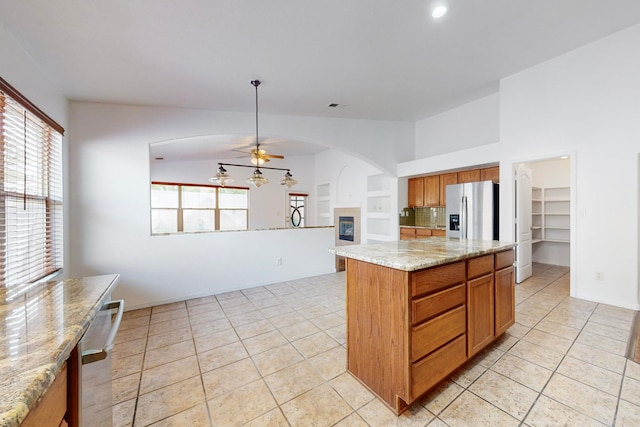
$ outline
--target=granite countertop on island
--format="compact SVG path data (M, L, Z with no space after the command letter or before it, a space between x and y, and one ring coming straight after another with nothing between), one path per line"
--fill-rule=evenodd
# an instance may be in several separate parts
M0 427L18 426L49 388L72 351L118 282L119 274L106 275L59 281L50 281L35 285L26 291L12 295L10 290L0 287L0 320L3 326L3 333L0 337Z
M415 240L401 241L334 247L329 251L337 255L399 270L408 271L414 271L481 255L494 253L510 249L515 247L515 243L496 241L485 241L440 237L431 237Z

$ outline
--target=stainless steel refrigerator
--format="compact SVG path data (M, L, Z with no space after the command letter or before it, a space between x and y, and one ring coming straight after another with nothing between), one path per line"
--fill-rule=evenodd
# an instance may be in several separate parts
M479 240L499 240L499 196L498 185L490 181L484 181L460 184L448 185L446 189L446 237Z

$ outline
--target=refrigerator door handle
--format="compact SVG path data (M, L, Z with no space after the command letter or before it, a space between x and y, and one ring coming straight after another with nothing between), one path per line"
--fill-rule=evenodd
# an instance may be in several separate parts
M467 210L467 197L463 195L461 202L460 228L460 238L463 239L467 239L467 217L468 213Z
M115 321L110 331L103 348L99 349L91 349L82 351L81 360L83 365L89 364L95 362L105 359L113 347L116 334L119 328L121 322L124 309L124 300L116 300L104 304L101 310L108 310L117 309Z

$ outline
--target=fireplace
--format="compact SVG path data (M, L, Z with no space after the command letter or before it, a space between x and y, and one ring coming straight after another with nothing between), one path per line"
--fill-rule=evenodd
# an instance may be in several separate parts
M354 216L339 216L338 227L338 236L339 240L354 242Z
M360 218L361 215L359 206L358 208L351 207L351 208L334 208L335 242L336 246L360 244L361 239ZM344 257L336 256L336 271L343 271L345 268L345 261Z

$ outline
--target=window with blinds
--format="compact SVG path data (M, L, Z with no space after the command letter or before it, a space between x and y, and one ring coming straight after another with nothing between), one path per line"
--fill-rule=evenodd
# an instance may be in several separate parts
M62 135L64 130L0 78L0 270L0 287L5 287L7 299L39 280L62 269L63 263L63 193L62 170Z

